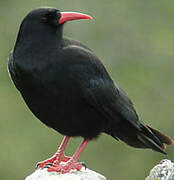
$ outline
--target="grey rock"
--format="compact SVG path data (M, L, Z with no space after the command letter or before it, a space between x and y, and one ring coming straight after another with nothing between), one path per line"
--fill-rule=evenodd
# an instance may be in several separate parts
M61 174L57 172L49 172L48 173L47 168L41 169L36 170L35 172L27 177L26 178L25 180L107 180L104 176L96 172L89 169L85 169L84 166L81 171L78 171L76 170L69 173L63 174Z
M145 179L148 180L174 180L174 164L171 160L165 159L164 159L151 170L149 176Z

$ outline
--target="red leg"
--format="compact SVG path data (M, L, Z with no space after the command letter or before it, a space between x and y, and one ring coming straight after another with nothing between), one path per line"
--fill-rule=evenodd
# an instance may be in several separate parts
M89 141L90 140L83 140L83 141L80 146L79 146L77 150L67 163L64 165L60 165L56 164L52 166L49 169L48 167L48 171L55 171L63 173L67 173L71 171L69 170L75 170L73 169L80 170L81 170L82 166L81 163L77 162L78 159L80 155L87 145Z
M71 158L64 156L63 151L65 150L65 146L66 147L68 142L70 138L69 136L65 136L63 140L62 141L62 142L57 151L52 157L48 159L41 162L37 163L37 168L40 168L46 165L46 164L53 163L55 160L57 165L58 164L62 161L66 162L67 161Z
M71 158L66 156L63 154L63 153L65 149L70 138L69 136L65 136L63 140L56 153L55 152L56 160L57 161L60 163L62 161L66 162L67 161Z

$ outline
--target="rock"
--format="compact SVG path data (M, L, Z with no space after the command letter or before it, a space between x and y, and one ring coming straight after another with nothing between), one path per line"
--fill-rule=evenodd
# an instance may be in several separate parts
M174 163L167 159L165 159L163 160L151 170L149 176L145 179L148 180L174 180Z
M89 169L85 169L84 166L81 171L78 171L76 170L69 173L63 174L58 173L60 172L48 172L46 168L37 170L33 173L27 177L26 178L25 180L107 180L104 176L96 172Z

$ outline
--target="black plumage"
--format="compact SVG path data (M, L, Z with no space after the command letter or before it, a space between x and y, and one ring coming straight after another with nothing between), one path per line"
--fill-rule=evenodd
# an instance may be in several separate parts
M79 42L63 37L63 28L64 22L60 24L61 13L57 9L51 8L39 8L29 13L22 22L14 49L10 56L8 66L11 77L15 85L20 92L27 105L35 116L46 125L67 136L80 136L86 139L91 139L95 138L102 132L106 133L118 140L120 139L129 145L138 148L149 148L162 153L166 153L164 144L172 144L172 139L164 135L158 131L147 126L140 120L135 110L131 101L125 93L112 79L99 59L94 52Z

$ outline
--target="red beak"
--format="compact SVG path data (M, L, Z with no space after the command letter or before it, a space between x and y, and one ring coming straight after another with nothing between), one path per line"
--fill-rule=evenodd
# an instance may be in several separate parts
M61 12L61 16L59 20L59 24L61 24L65 22L74 20L83 19L94 19L90 16L85 14L73 12Z

